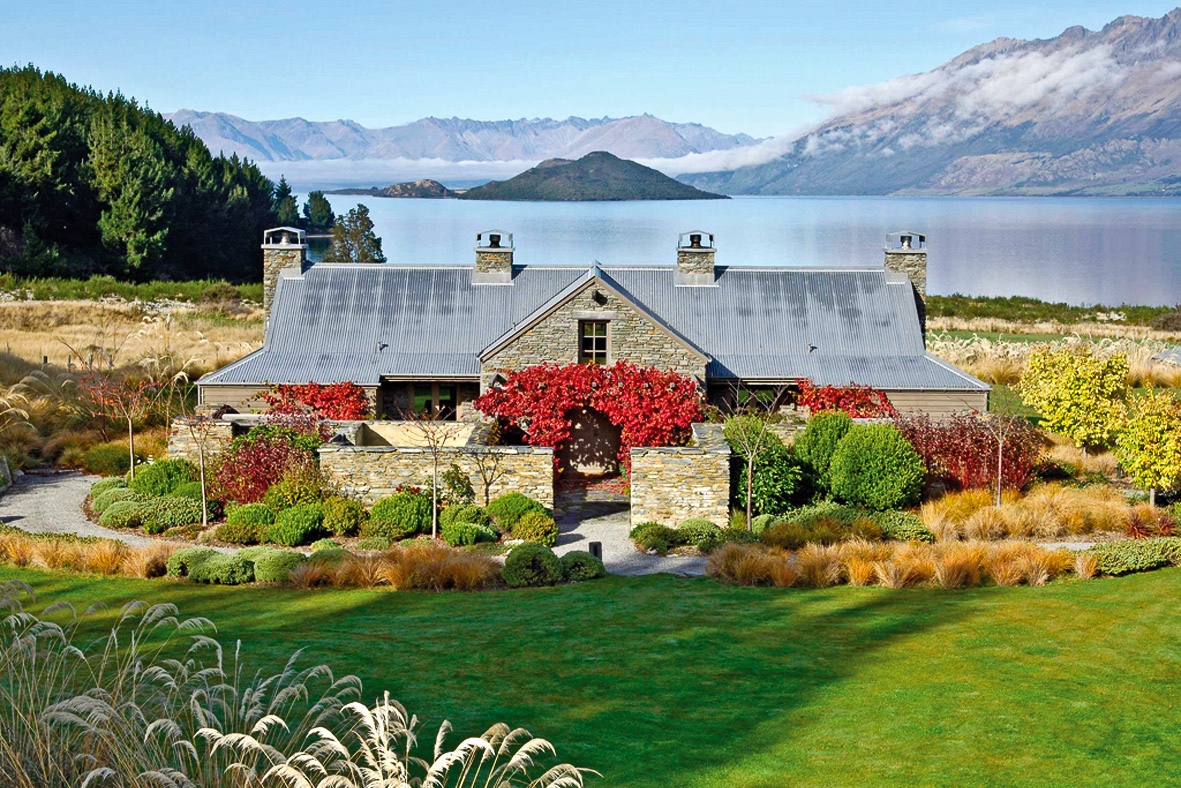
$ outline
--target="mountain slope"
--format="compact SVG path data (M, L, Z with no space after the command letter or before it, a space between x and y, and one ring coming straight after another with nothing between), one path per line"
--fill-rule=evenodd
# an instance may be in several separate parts
M599 151L590 153L576 161L557 159L548 160L506 181L496 181L468 190L460 195L460 199L493 200L555 201L672 200L726 199L723 195L711 194L679 182L657 171L634 162L621 159L607 152Z
M737 147L756 141L745 134L729 135L698 124L675 124L646 115L621 118L586 119L573 117L563 120L545 119L482 121L454 118L425 118L406 125L374 129L366 128L352 121L311 122L300 118L254 122L223 113L182 110L165 116L179 126L189 125L211 150L236 153L257 161L292 161L338 159L441 159L447 161L495 161L536 160L555 157L574 158L596 150L607 150L624 157L654 158L675 157Z
M1003 38L974 48L930 72L902 77L879 85L852 89L826 99L832 105L833 117L793 142L787 153L766 163L726 172L685 175L680 179L703 188L734 194L1181 194L1181 12L1179 8L1159 19L1123 16L1096 32L1073 26L1054 39L1028 41Z

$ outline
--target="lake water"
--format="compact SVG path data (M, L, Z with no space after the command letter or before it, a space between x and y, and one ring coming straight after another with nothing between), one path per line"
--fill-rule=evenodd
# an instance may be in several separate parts
M673 264L678 233L694 229L716 233L718 264L856 266L880 264L886 233L910 229L928 234L929 291L936 294L1021 295L1072 303L1173 305L1181 301L1181 201L1175 199L807 197L750 197L713 201L657 201L602 203L546 203L395 199L334 195L329 198L337 214L363 201L368 207L390 262L449 263L472 261L475 233L495 228L513 233L519 264Z

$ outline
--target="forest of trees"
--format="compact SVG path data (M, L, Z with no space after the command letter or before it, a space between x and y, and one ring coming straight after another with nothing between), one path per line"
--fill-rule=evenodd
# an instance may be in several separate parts
M85 276L104 273L128 280L217 278L241 281L260 278L262 230L280 223L279 216L298 219L289 188L283 196L253 163L235 157L214 156L187 127L179 129L156 113L117 93L104 95L72 84L58 75L31 67L0 69L0 269L21 276ZM324 221L323 206L316 204L317 219Z

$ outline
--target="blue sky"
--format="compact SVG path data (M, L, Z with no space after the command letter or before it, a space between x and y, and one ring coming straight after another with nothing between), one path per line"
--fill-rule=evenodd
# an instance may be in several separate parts
M932 68L970 47L1002 35L1023 38L1052 37L1074 23L1095 29L1121 14L1160 16L1176 3L1143 0L942 2L750 2L621 2L614 0L497 3L450 0L432 2L268 3L216 0L183 3L77 0L70 2L0 0L1 63L38 65L103 90L118 89L164 112L185 108L227 111L254 120L298 115L313 120L349 118L369 126L392 125L431 115L484 119L653 114L669 120L702 122L725 131L770 136L796 130L821 118L824 112L807 97Z

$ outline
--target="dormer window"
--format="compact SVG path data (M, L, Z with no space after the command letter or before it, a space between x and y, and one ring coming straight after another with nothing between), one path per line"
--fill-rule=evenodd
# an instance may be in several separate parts
M608 353L608 321L582 320L579 324L579 363L606 365Z

